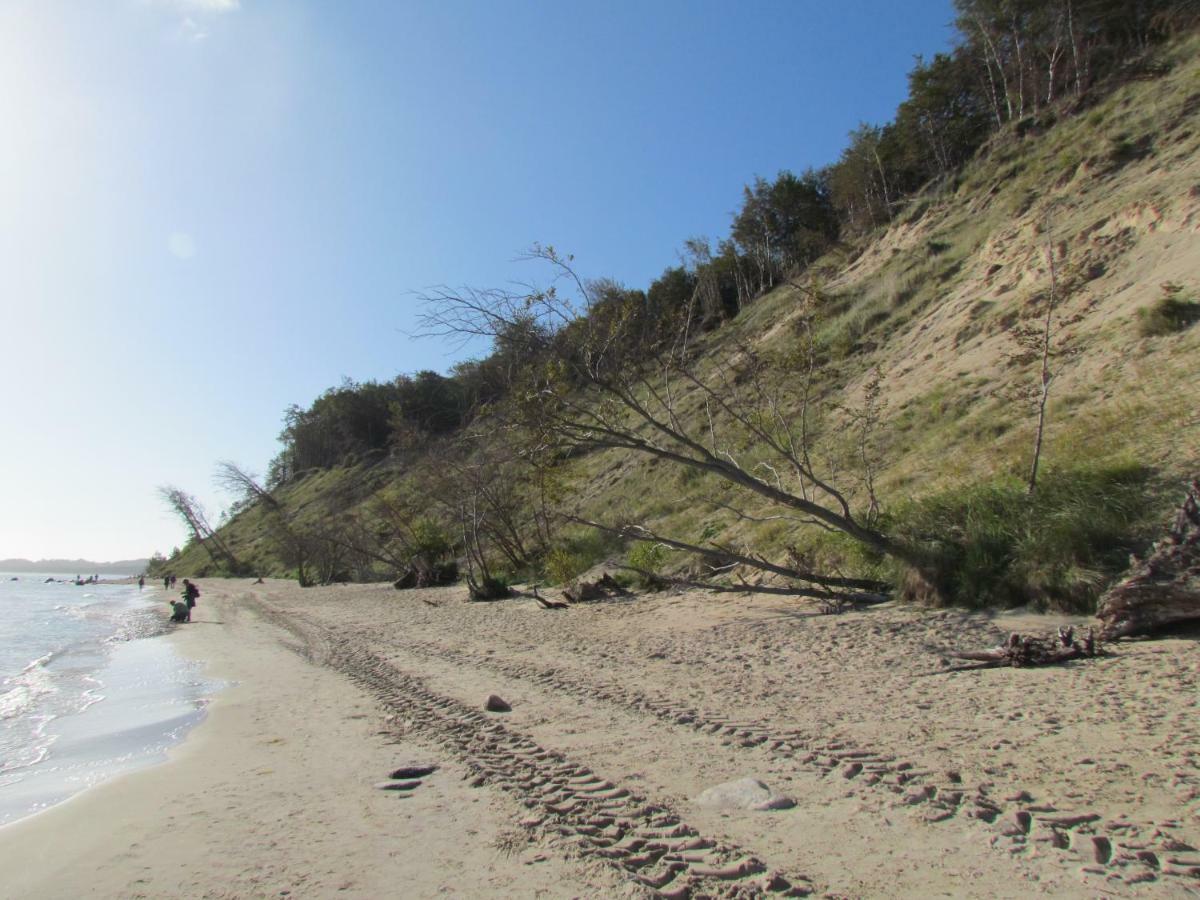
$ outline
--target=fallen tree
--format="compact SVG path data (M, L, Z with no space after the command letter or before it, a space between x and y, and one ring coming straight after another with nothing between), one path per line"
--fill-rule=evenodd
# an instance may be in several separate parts
M297 527L283 506L270 489L248 470L229 460L217 463L214 479L218 486L238 497L238 503L245 507L257 505L262 509L265 521L265 530L276 557L285 566L295 569L300 587L310 587L317 583L315 569L316 540Z
M822 574L799 566L807 561L795 547L788 552L795 565L788 566L772 563L763 556L740 553L732 548L715 544L703 545L678 540L658 534L640 525L630 524L614 527L571 515L570 520L622 538L648 541L698 556L709 561L714 572L725 571L741 566L784 578L790 584L773 592L815 599L836 605L839 612L843 605L867 605L887 601L890 585L874 580ZM685 583L678 580L638 570L640 574L663 583ZM720 586L707 582L693 582L686 585L714 589Z
M570 603L542 597L539 592L536 585L532 589L534 599L542 609L560 610L570 608Z
M231 573L237 573L240 567L237 559L218 533L209 523L203 507L194 496L173 485L162 485L157 490L161 499L186 525L193 540L206 551L214 563L225 568Z
M1151 632L1176 623L1200 620L1200 478L1192 482L1166 538L1156 543L1146 560L1132 559L1132 572L1111 588L1101 599L1096 616L1102 621L1101 636L1106 640Z
M786 521L798 529L813 528L845 535L872 554L894 558L920 571L928 562L918 550L880 530L879 506L874 494L870 433L878 419L878 391L868 392L867 407L850 415L850 427L858 431L865 497L863 510L853 508L841 468L816 461L817 360L810 311L795 324L802 351L782 359L768 358L743 345L726 348L719 360L698 355L690 306L670 328L649 328L642 300L608 282L584 284L567 258L550 247L534 246L528 257L550 265L555 280L571 287L563 294L554 283L546 289L438 289L419 296L424 303L419 334L461 340L490 337L497 357L506 361L500 401L489 408L489 422L545 455L565 459L584 452L614 450L641 456L722 485L703 502L742 522ZM773 563L759 554L703 545L682 535L634 534L629 525L573 519L599 530L643 537L679 550L776 575L796 583L798 595L834 600L852 595L882 595L887 585ZM465 529L467 548L471 549L473 527Z

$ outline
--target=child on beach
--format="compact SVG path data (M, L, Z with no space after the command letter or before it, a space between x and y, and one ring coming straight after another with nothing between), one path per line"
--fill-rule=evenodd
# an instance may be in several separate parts
M199 589L196 585L185 578L183 581L184 586L183 597L187 608L186 621L190 622L192 610L195 606L200 593Z

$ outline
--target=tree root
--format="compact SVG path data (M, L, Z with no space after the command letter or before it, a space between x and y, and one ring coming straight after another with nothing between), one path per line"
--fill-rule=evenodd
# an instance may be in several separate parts
M1149 557L1142 562L1133 557L1131 573L1110 589L1100 601L1097 614L1103 625L1101 635L1106 640L1153 631L1172 624L1200 619L1200 478L1192 482L1166 538L1156 543Z

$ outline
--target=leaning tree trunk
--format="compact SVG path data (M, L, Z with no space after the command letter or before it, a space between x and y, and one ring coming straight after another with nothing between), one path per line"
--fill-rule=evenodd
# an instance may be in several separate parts
M1152 553L1145 561L1135 562L1132 573L1109 590L1101 600L1097 614L1103 625L1102 638L1107 639L1145 633L1179 622L1200 619L1200 478L1193 481L1168 536L1155 544Z

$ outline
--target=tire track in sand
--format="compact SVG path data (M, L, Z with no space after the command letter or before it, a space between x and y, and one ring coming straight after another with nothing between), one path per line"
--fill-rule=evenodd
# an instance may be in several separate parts
M575 850L581 857L599 860L620 870L633 880L663 898L748 898L771 896L808 896L814 889L809 879L770 870L760 859L739 846L703 836L666 805L649 800L544 747L474 708L428 689L424 682L362 646L352 635L301 614L279 612L259 598L253 598L264 617L301 639L301 645L294 648L312 662L344 673L373 693L387 709L409 721L414 728L455 756L468 768L474 786L490 785L514 795L530 812L519 824L544 839Z
M836 775L888 793L907 806L928 805L924 820L932 825L961 815L989 827L989 844L1017 856L1034 847L1080 862L1087 872L1135 884L1169 878L1180 884L1200 884L1200 853L1174 835L1168 822L1103 821L1103 816L1089 810L1067 811L1040 804L1028 792L1018 791L1006 798L992 797L983 782L971 789L961 773L925 771L884 751L816 737L795 729L777 729L764 722L731 718L662 696L651 694L622 683L603 680L563 668L475 654L439 642L407 639L403 649L419 656L488 670L561 694L591 701L602 700L634 713L651 716L671 726L687 728L716 738L736 750L763 749L821 777Z

